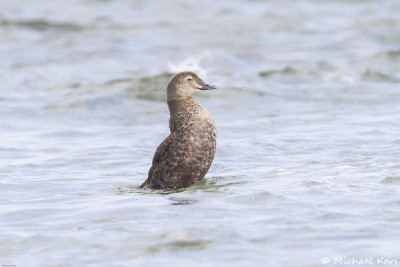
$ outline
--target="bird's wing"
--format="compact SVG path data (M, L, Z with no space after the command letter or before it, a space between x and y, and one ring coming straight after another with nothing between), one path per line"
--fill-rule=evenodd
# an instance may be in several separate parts
M153 165L157 164L162 163L166 164L167 162L164 161L168 161L168 163L173 163L174 159L175 158L180 155L179 151L182 151L180 146L183 145L180 141L176 133L172 132L157 148L155 154L154 154L152 163Z
M176 132L172 132L157 148L153 158L152 165L150 169L148 174L148 178L141 187L158 188L163 188L165 183L172 182L171 179L179 170L184 167L184 163L186 156L185 154L189 152L184 143L179 141L180 139Z

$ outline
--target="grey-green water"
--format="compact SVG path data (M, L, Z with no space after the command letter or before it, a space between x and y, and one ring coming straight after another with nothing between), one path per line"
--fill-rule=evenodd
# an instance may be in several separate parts
M395 0L303 1L190 1L103 1L87 0L55 1L1 0L0 6L0 264L25 266L335 266L335 259L372 259L377 266L379 257L400 262L400 43L400 2ZM136 189L145 179L155 148L168 134L168 114L164 90L172 74L182 70L194 70L206 81L217 85L220 89L196 95L196 99L214 115L218 129L217 156L204 181L182 191L143 191Z

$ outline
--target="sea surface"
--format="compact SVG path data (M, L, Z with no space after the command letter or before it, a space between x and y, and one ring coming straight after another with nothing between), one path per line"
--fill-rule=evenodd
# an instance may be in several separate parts
M356 266L381 266L381 259L392 261L385 266L400 264L400 0L264 0L211 1L199 0L144 1L112 0L0 0L0 264L18 266L260 266L305 267L349 265ZM217 151L215 160L204 181L182 190L141 190L137 187L145 180L156 147L169 133L168 124L169 114L165 99L165 88L173 74L185 70L193 70L207 82L218 86L219 90L202 92L194 97L214 116L218 128Z

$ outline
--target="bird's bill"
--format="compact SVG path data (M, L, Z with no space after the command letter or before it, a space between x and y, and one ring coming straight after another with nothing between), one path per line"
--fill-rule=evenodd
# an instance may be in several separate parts
M217 87L213 85L206 84L203 80L198 80L196 81L197 83L200 87L199 87L196 89L203 90L210 90L217 89Z

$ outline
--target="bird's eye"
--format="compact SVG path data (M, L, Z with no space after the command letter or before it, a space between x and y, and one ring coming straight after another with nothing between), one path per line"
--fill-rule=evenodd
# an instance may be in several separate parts
M191 81L192 81L192 78L189 78L186 80Z

